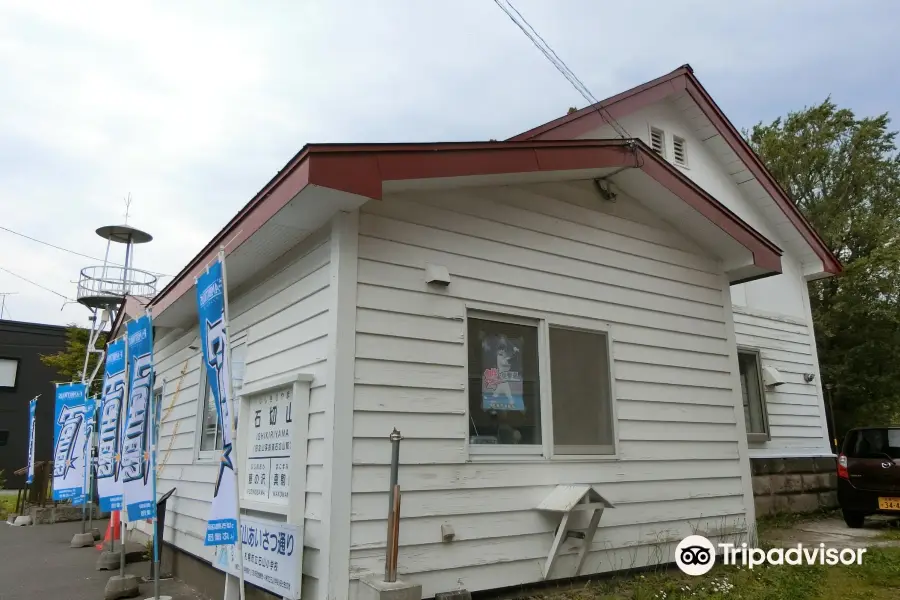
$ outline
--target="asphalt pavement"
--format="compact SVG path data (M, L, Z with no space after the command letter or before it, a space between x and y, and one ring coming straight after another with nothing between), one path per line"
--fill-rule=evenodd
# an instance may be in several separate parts
M71 548L70 543L74 533L81 533L81 523L77 522L23 527L16 527L0 522L0 600L103 600L107 580L118 571L98 571L94 569L100 552L93 547ZM161 581L161 594L167 594L178 600L208 600L178 580ZM149 571L149 562L129 564L125 571L145 577ZM153 597L153 583L141 583L139 599ZM103 532L107 526L105 520L94 523Z

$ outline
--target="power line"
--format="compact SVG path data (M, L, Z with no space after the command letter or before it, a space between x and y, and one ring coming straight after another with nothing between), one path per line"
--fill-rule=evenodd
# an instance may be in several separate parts
M0 230L2 230L12 234L29 240L41 244L51 247L58 250L102 263L101 259L72 250L44 241L19 232L13 230L6 227L0 226ZM147 271L147 272L157 276L166 277L171 276L163 273L162 273ZM125 266L116 263L110 262L108 264L119 267L123 267Z
M0 267L0 271L3 271L15 277L33 285L58 296L68 301L72 301L71 299L64 295L40 284L33 281L15 273L3 267Z
M553 49L509 0L507 0L505 5L499 0L494 0L495 4L505 13L541 52L585 99L593 106L598 104L599 102L589 89L566 64ZM595 109L601 117L605 121L611 126L622 139L631 137L625 128L603 108L598 106Z

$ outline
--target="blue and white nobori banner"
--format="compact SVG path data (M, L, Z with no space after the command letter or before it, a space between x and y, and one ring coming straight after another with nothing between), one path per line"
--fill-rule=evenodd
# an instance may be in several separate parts
M232 435L232 411L231 413L229 354L226 326L224 288L224 272L221 258L196 280L202 352L210 389L216 404L219 429L223 436L223 450L214 492L205 538L205 545L214 546L237 542L237 523L238 515L236 474L233 461L236 452Z
M80 497L83 493L85 461L84 451L86 447L85 440L85 385L80 382L56 386L54 421L53 486L53 500L66 500Z
M123 486L123 498L129 521L153 518L156 500L153 489L150 454L151 449L153 412L151 404L153 369L153 348L152 323L149 314L127 324L127 337L130 381L124 433L122 440L120 476Z
M96 398L86 398L84 406L83 428L84 430L84 441L85 447L82 455L86 457L83 473L82 494L72 498L72 506L79 506L85 503L87 499L88 486L91 473L90 464L91 453L90 450L90 444L95 425L96 402Z
M101 511L108 512L122 509L122 483L120 476L121 443L122 437L122 412L126 397L126 338L122 337L107 345L103 390L99 408L99 423L97 473L97 484Z
M27 464L27 475L26 484L32 484L34 479L34 459L35 437L35 421L37 398L33 398L29 403L29 434Z

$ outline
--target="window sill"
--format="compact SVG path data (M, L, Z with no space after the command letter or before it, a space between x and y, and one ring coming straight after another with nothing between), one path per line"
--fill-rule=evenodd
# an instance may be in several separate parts
M194 464L207 465L213 465L218 463L221 459L221 450L219 451L203 451L194 459Z
M468 454L467 463L496 463L500 464L517 463L544 464L542 463L571 463L594 462L608 462L621 460L619 455L604 454L584 455L574 455L560 454L550 457L534 454L479 454Z

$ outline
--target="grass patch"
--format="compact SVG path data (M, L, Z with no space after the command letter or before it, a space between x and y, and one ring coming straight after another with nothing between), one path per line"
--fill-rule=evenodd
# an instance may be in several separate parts
M0 520L5 520L8 516L8 514L14 511L16 503L16 494L14 493L0 493Z
M900 597L900 548L871 548L863 557L863 564L848 566L840 565L764 566L753 568L718 565L708 574L700 577L688 577L676 569L655 571L631 576L619 576L588 583L581 587L520 597L521 600L803 600L895 600Z
M799 514L789 513L785 513L764 517L757 518L757 531L761 537L774 530L784 529L788 529L800 523L813 522L831 518L841 518L840 510L832 509L827 510L818 510L812 513Z

